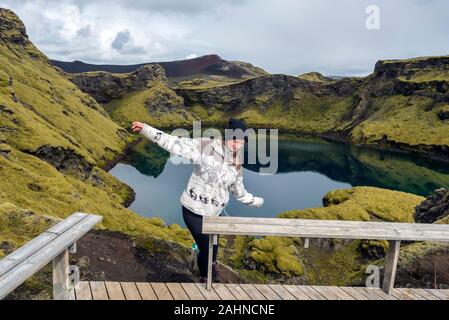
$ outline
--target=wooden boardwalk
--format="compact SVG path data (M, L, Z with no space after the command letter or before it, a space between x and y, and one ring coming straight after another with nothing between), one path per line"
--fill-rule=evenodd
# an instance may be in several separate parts
M93 281L87 282L83 281L78 284L75 290L77 300L449 300L449 289L422 289L396 288L392 290L392 295L388 295L380 289L376 289L360 287L309 286L270 284L213 284L212 290L206 290L204 284L194 283L168 283L146 282L111 282Z

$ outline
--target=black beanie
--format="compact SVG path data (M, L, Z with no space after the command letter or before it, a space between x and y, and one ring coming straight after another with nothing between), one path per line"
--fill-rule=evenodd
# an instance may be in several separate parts
M246 132L247 128L245 121L238 119L231 118L228 122L228 125L225 131L225 140L232 139L235 137L238 138L238 132L234 132L234 130L242 129L244 135L243 139L244 139L246 143L248 141L248 137ZM229 130L233 130L230 133Z

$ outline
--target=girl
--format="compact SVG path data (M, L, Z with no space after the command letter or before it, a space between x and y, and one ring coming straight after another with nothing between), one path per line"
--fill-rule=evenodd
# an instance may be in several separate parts
M201 277L201 282L206 282L207 274L208 251L209 241L208 235L202 233L202 216L219 216L229 201L229 190L235 196L237 200L249 206L260 208L263 204L263 198L257 197L246 191L243 182L241 156L244 145L247 140L247 136L237 134L247 131L246 124L240 120L230 118L224 139L214 139L204 138L200 139L182 138L167 134L147 124L133 121L132 130L139 133L171 153L193 161L194 169L186 187L180 198L184 221L199 248L198 265ZM220 282L217 265L217 259L218 245L214 245L212 271L214 282ZM228 134L231 130L235 134Z

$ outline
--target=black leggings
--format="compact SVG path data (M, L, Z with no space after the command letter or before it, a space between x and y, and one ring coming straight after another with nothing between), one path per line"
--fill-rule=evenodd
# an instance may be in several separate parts
M201 277L207 277L208 261L209 239L209 235L201 233L202 229L202 224L203 216L196 214L188 209L182 205L183 216L185 223L187 227L191 233L197 245L199 250L198 259L198 265ZM214 245L213 250L213 262L217 261L218 245ZM218 241L218 235L217 238Z

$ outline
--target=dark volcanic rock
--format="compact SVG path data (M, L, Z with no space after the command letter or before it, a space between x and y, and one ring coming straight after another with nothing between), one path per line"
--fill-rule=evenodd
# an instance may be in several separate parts
M433 194L428 197L420 204L415 208L414 218L415 222L422 223L432 223L445 217L449 215L449 190L442 188L435 190L434 194Z
M155 112L153 111L167 112L171 110L178 109L183 107L183 101L182 97L178 96L173 90L167 88L164 90L154 90L154 94L145 100L144 104L150 113Z
M97 102L104 103L110 102L111 100L121 98L125 93L133 91L146 89L150 87L153 81L160 81L167 84L167 80L164 69L160 65L154 64L149 64L141 67L136 71L129 74L116 74L104 72L84 73L75 74L70 76L70 80L78 86L82 91L87 93L93 97Z
M191 106L197 104L210 108L214 107L225 112L236 112L241 111L251 105L257 105L261 110L265 110L276 102L280 102L285 105L294 97L295 90L299 88L318 96L325 96L329 95L340 96L350 95L356 91L358 87L354 82L348 79L324 84L322 83L309 81L286 75L277 74L259 77L233 84L203 89L175 89L176 93L184 98L185 106Z
M96 171L93 164L88 162L84 157L78 154L73 150L46 145L44 145L33 151L24 151L35 156L47 162L61 172L74 174L84 180L89 180L96 184L100 184L101 180Z
M430 72L436 70L449 72L449 56L442 57L434 57L405 60L378 61L375 66L375 70L371 78L371 93L375 96L382 96L398 94L408 96L415 95L428 97L433 99L437 102L449 102L449 82L440 80L413 81L415 75L428 71Z
M8 9L0 8L0 41L11 43L25 45L28 41L28 37L26 33L26 29L23 23L17 16L15 13Z
M441 110L438 114L439 119L442 120L449 120L449 109L444 109L446 110Z

